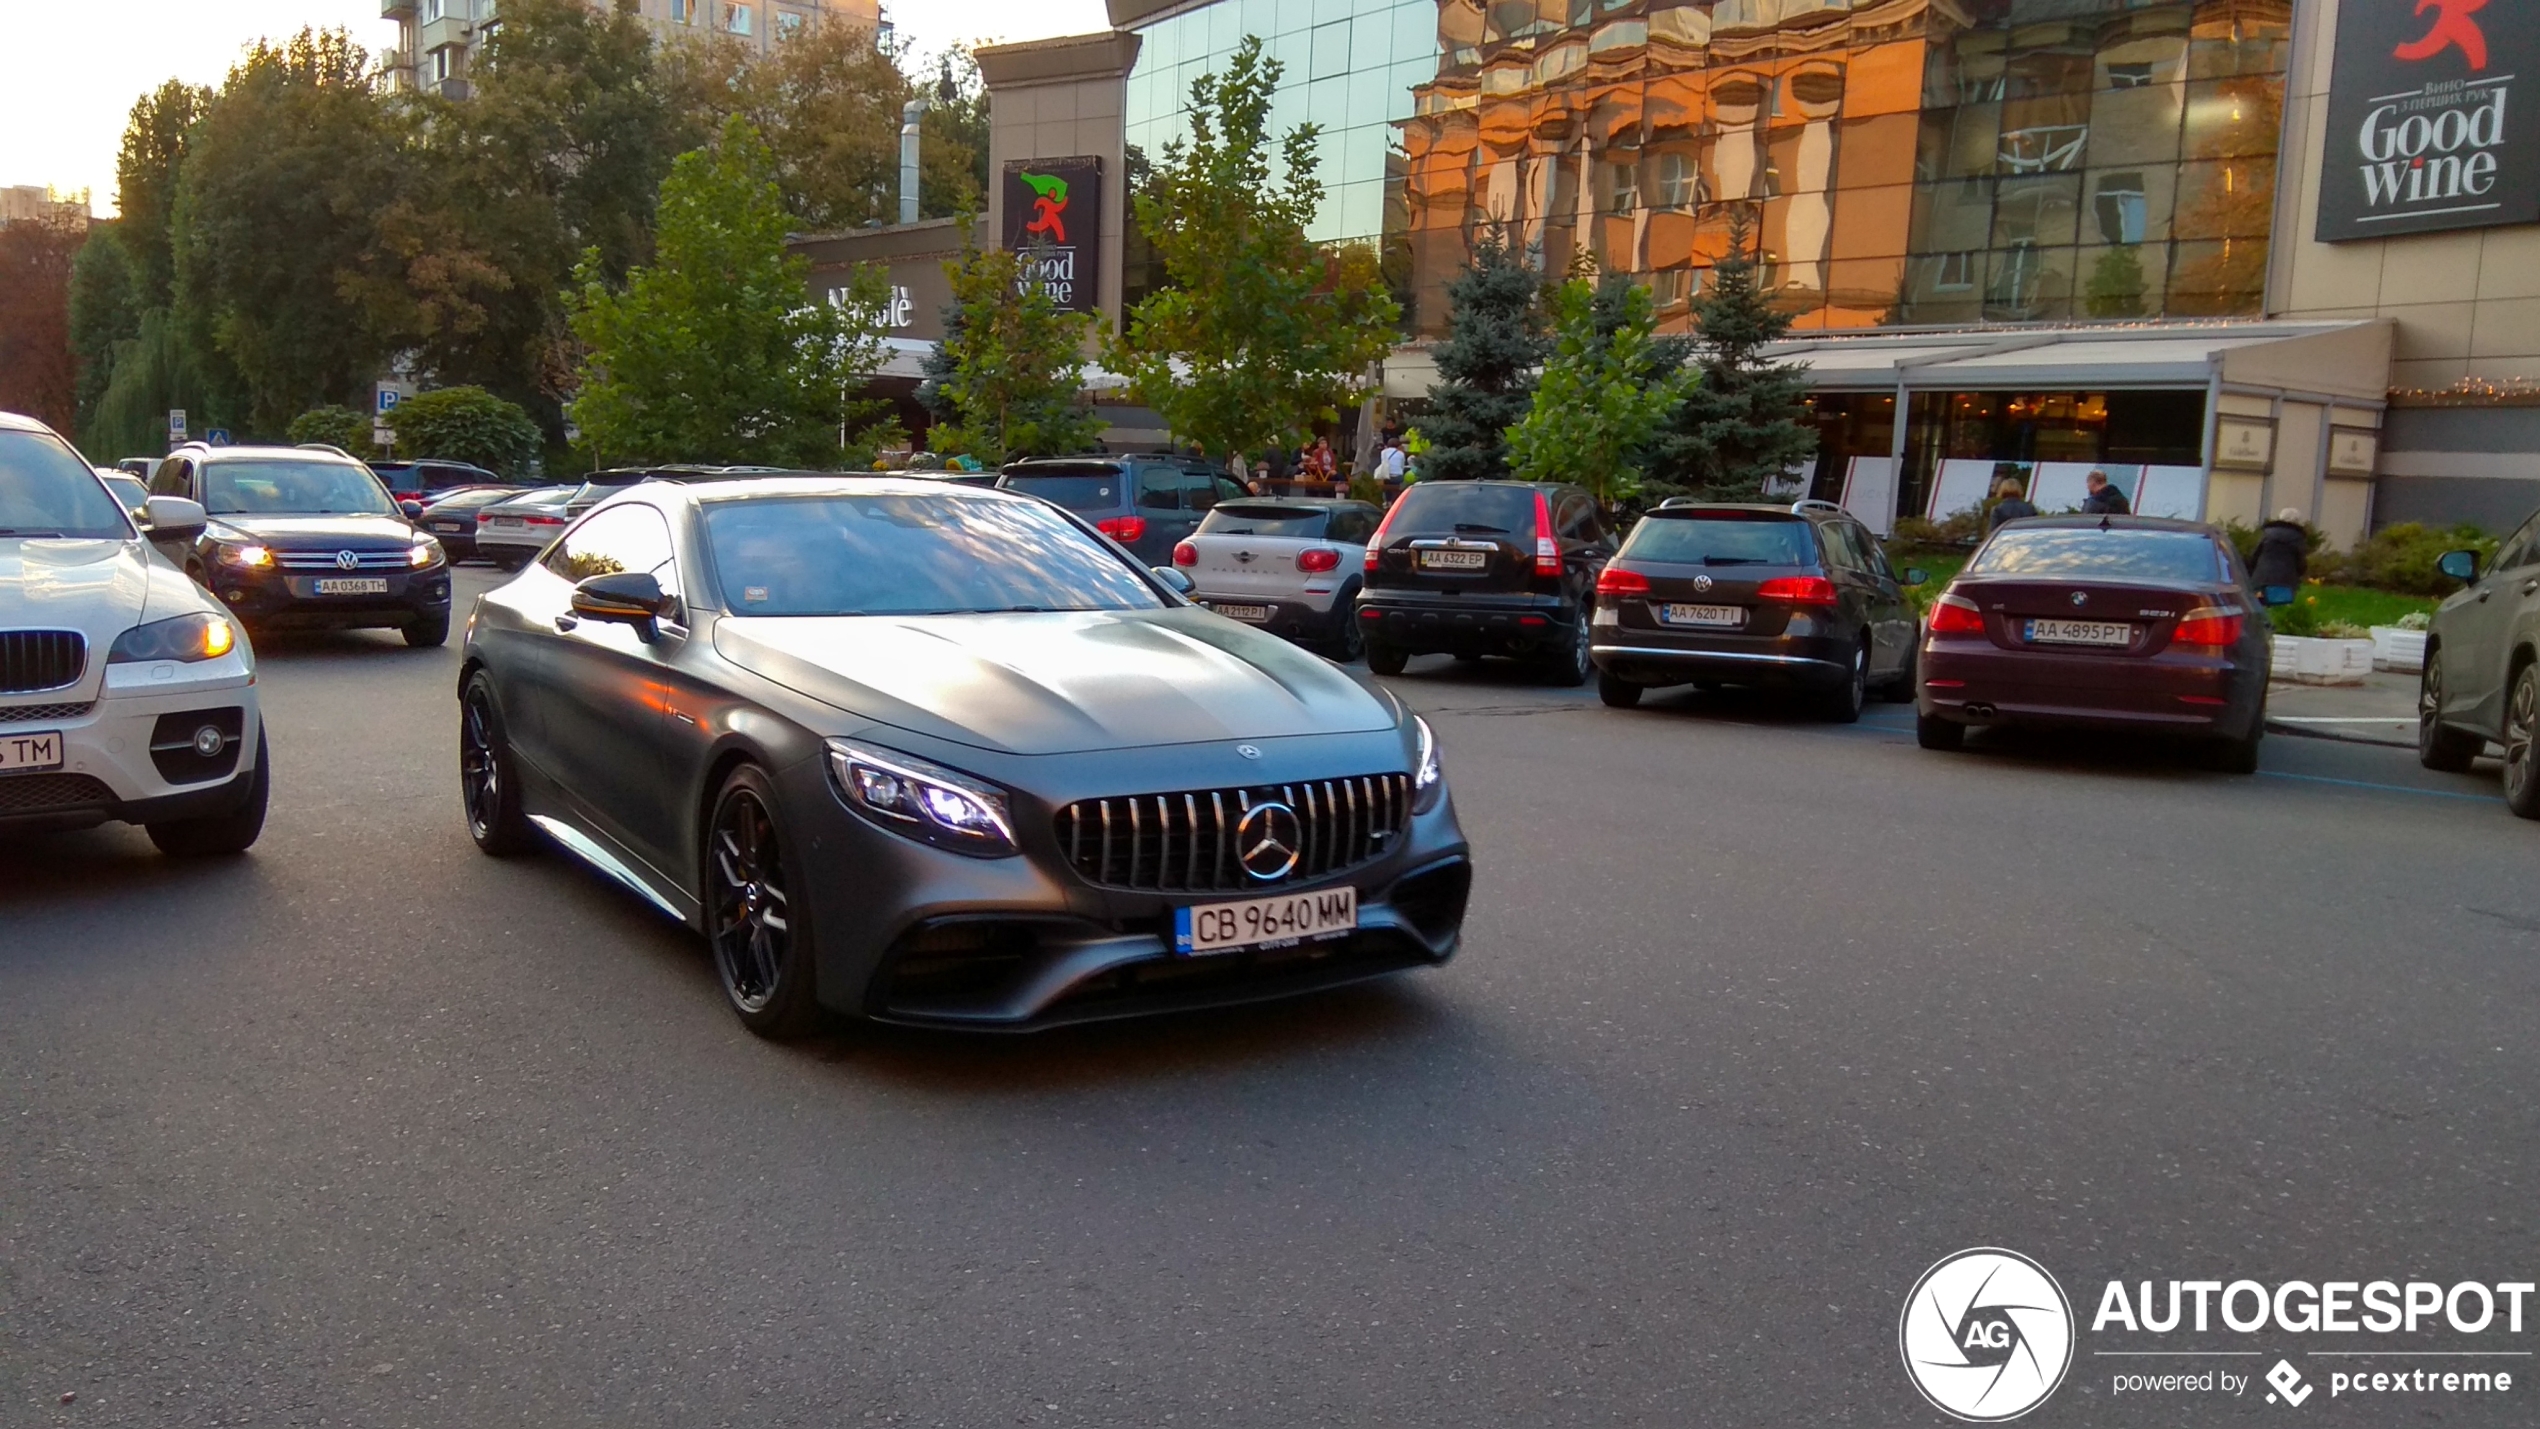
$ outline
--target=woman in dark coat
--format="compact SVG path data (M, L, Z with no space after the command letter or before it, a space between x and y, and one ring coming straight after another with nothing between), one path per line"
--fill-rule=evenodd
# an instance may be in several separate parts
M2297 509L2287 507L2262 527L2251 568L2251 583L2258 589L2262 602L2271 607L2291 604L2307 570L2308 535Z

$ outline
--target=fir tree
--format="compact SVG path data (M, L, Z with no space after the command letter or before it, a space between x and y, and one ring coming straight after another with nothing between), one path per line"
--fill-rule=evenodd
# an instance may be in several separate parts
M1790 318L1770 307L1757 282L1752 222L1742 208L1732 215L1728 254L1712 268L1703 294L1690 305L1696 331L1690 354L1700 378L1652 446L1651 484L1688 490L1710 500L1755 500L1773 482L1814 454L1819 437L1807 419L1805 369L1797 364L1769 362L1759 350L1788 333Z
M1507 432L1507 464L1521 480L1570 482L1587 488L1608 510L1641 490L1640 454L1683 397L1693 374L1660 368L1654 360L1652 303L1646 290L1628 282L1601 286L1573 278L1553 294L1553 344L1527 414Z
M1537 369L1548 351L1541 315L1541 280L1498 232L1484 234L1476 245L1470 265L1447 287L1449 335L1433 352L1441 380L1429 389L1432 411L1420 424L1429 448L1422 465L1423 479L1487 479L1507 476L1506 431L1531 411Z

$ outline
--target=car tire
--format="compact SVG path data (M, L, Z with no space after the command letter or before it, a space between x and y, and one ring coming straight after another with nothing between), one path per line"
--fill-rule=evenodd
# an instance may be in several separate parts
M1831 722L1849 724L1859 720L1868 700L1868 645L1856 646L1851 671L1844 683L1823 697L1822 716Z
M404 624L401 630L407 645L416 648L438 648L446 645L450 632L450 614L445 610L434 615L422 617Z
M1911 703L1917 699L1919 659L1919 639L1909 646L1907 657L1899 674L1882 688L1881 697L1888 703Z
M266 818L270 792L270 763L265 735L260 726L255 768L248 783L248 791L238 806L221 814L189 819L160 821L144 825L148 837L162 853L172 857L195 858L229 856L241 854L258 840Z
M1597 677L1598 694L1604 704L1615 709L1630 709L1638 705L1644 692L1644 686L1623 679L1609 672L1600 670Z
M1364 654L1365 642L1363 623L1358 617L1355 607L1355 588L1343 592L1335 602L1333 628L1326 643L1329 657L1343 664L1355 663Z
M2258 769L2260 748L2263 735L2262 721L2246 737L2221 739L2210 742L2204 750L2204 766L2217 772L2239 775L2255 774Z
M794 874L801 867L771 780L757 767L744 763L729 774L711 807L701 851L706 930L715 971L729 1006L749 1032L773 1040L788 1040L814 1031L824 1019L817 997L808 899L795 899L788 890L805 886Z
M1376 676L1396 676L1402 673L1407 663L1408 653L1398 647L1378 639L1365 639L1363 649L1369 671Z
M2540 740L2540 664L2526 664L2517 672L2509 692L2504 727L2503 785L2507 806L2517 817L2540 820L2540 747L2535 747L2535 740Z
M2481 737L2442 723L2440 716L2443 681L2442 667L2444 652L2438 647L2428 653L2421 674L2418 704L2418 752L2421 766L2441 772L2463 772L2469 770L2486 743Z
M1562 651L1550 658L1544 667L1544 679L1556 687L1575 688L1585 685L1595 670L1592 660L1589 612L1584 606L1576 612L1572 638Z
M1933 715L1918 714L1916 720L1916 736L1918 745L1925 750L1953 752L1963 748L1967 731L1965 725Z
M533 831L523 808L521 783L489 675L481 669L472 675L461 698L460 755L463 809L471 838L480 851L492 857L509 857L529 850L534 844Z

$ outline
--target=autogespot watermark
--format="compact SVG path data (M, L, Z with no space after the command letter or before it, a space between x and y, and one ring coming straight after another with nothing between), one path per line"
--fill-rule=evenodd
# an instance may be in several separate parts
M2085 1336L2055 1278L2041 1264L2015 1251L1986 1247L1956 1252L1928 1269L1909 1292L1899 1325L1900 1351L1911 1383L1938 1410L1965 1421L1994 1422L2023 1417L2053 1396L2077 1356L2090 1357L2113 1397L2260 1399L2268 1405L2301 1410L2325 1389L2324 1402L2361 1399L2384 1405L2500 1401L2532 1377L2524 1320L2540 1286L2522 1281L2259 1280L2106 1281Z

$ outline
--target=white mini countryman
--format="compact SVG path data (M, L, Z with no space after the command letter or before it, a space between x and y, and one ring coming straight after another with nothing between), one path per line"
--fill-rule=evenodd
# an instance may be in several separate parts
M160 850L175 855L232 854L248 848L262 831L270 775L250 645L215 600L154 549L125 507L70 445L40 422L0 412L0 836L121 821L142 825ZM151 538L183 542L201 533L206 513L192 500L150 497L144 522Z

